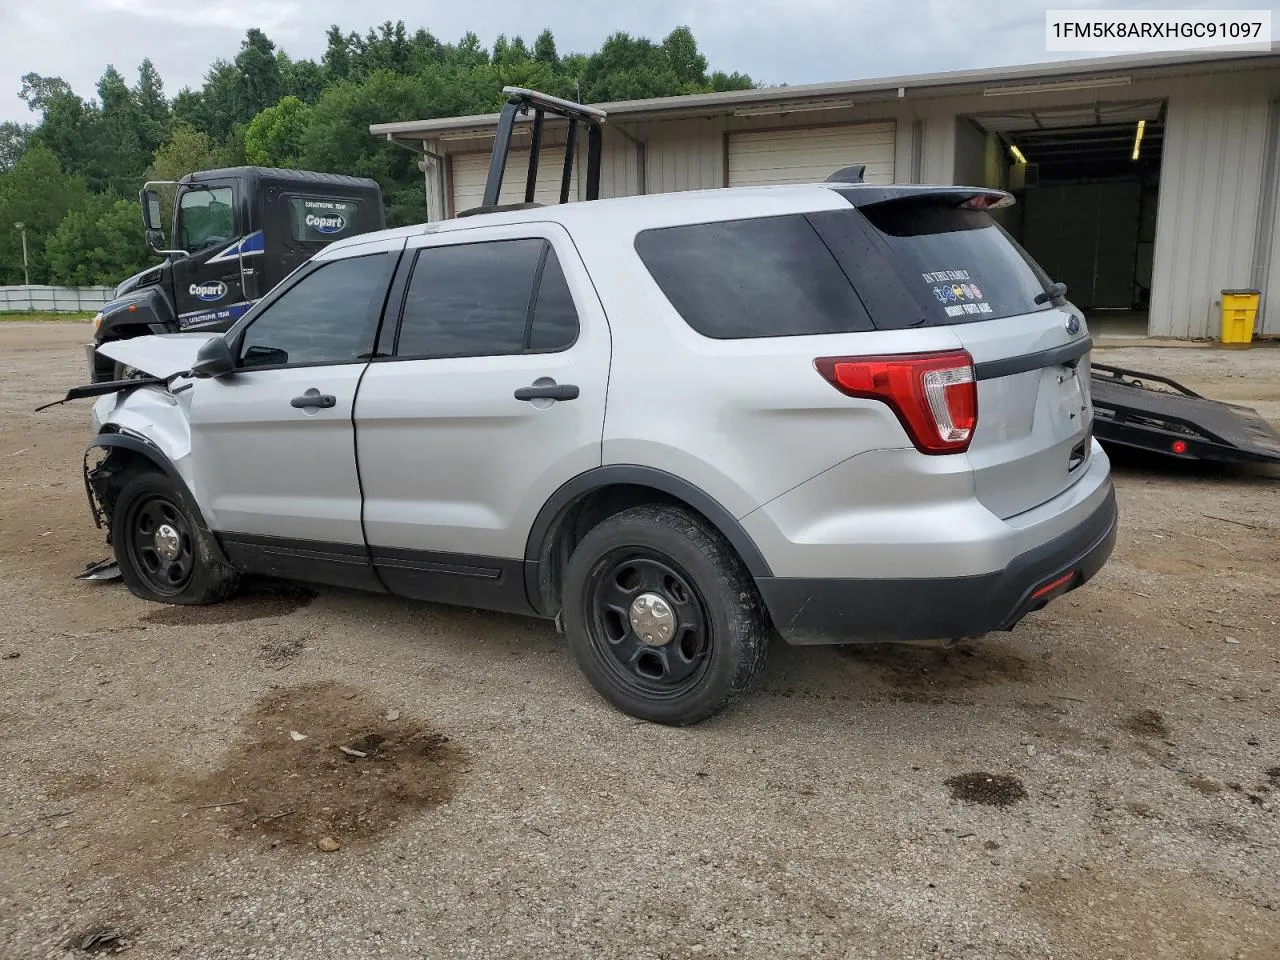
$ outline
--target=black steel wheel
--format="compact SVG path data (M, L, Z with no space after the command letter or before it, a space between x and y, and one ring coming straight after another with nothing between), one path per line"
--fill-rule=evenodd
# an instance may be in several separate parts
M230 596L238 584L238 573L223 561L210 533L199 523L183 489L175 480L157 471L145 471L134 475L124 483L114 500L110 520L111 540L123 581L136 596L153 601L194 605L216 603Z
M135 570L153 592L162 596L178 595L188 584L194 571L195 560L191 529L183 512L173 501L160 494L153 494L134 500L124 521L128 528L131 558Z
M729 545L699 517L678 507L641 505L610 517L586 534L565 569L563 603L566 636L579 665L596 690L620 710L638 718L671 725L694 724L722 710L751 688L764 664L772 627L751 577Z
M602 560L595 568L584 598L590 608L583 615L591 618L590 642L621 684L644 696L663 698L677 697L696 686L709 666L713 651L705 602L687 573L655 551L623 547Z

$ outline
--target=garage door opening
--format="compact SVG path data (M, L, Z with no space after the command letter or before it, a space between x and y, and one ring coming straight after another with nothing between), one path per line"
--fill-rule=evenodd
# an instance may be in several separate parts
M1054 279L1068 284L1068 298L1085 312L1095 334L1135 338L1147 335L1165 112L1164 101L1144 101L979 115L962 120L977 129L979 142L998 145L1000 182L979 185L1008 187L1018 200L1003 219L1004 225ZM965 148L965 138L957 137L957 175L964 169L959 152Z

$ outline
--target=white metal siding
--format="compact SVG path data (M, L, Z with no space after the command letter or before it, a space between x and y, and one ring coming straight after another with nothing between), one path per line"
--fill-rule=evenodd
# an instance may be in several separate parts
M1181 338L1217 337L1219 329L1220 290L1249 286L1261 191L1268 115L1267 75L1243 73L1219 79L1179 80L1169 98L1163 154L1153 271L1149 332L1153 335Z
M470 153L452 155L452 180L453 210L454 214L482 205L490 161L490 153ZM541 153L534 201L546 204L559 203L563 158L563 147L544 147ZM524 200L529 155L527 150L511 150L508 156L499 203L518 203ZM578 200L577 184L579 164L576 160L570 190L570 201Z
M820 182L840 168L855 164L866 164L865 181L874 184L890 184L894 182L896 143L894 122L831 126L812 129L788 129L731 133L728 147L728 183L729 187Z

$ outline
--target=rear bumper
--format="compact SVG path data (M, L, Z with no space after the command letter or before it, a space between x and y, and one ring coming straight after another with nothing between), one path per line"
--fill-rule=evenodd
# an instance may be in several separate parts
M1014 558L1004 569L986 574L951 578L881 579L761 578L756 581L780 635L791 644L814 644L955 639L1012 629L1024 616L1091 579L1106 562L1114 549L1118 515L1115 494L1108 478L1106 496L1100 506L1069 531Z

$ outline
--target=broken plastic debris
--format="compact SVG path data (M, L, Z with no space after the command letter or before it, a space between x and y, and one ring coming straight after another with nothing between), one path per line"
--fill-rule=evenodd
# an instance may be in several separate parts
M295 730L296 731L290 731L290 737L295 741L301 741L309 738L308 736L299 732Z

